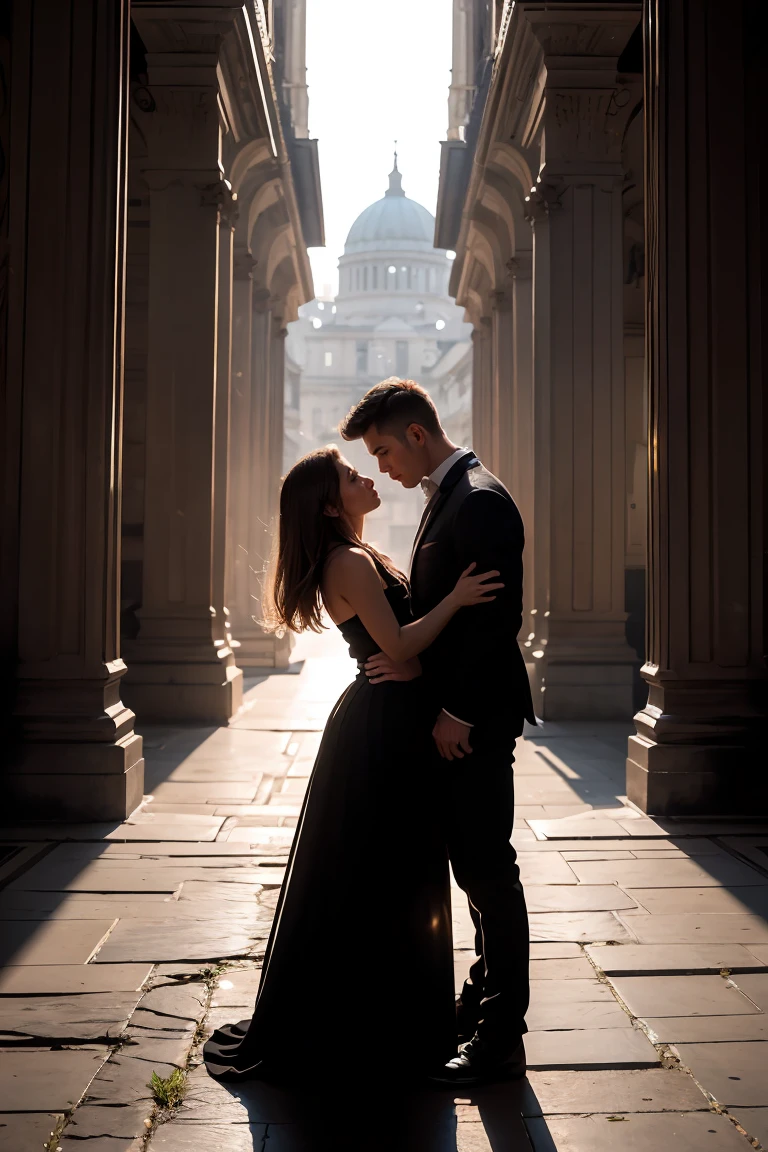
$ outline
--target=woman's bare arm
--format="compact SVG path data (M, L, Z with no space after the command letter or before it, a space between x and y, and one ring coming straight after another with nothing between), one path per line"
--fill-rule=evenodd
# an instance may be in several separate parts
M498 573L490 572L476 576L465 573L458 582L456 588L431 611L420 619L405 625L400 625L385 595L378 572L370 556L362 548L344 548L326 570L325 583L329 591L349 605L382 651L394 661L407 661L427 648L461 607L484 602L494 598L489 594L502 585L495 583L484 583Z

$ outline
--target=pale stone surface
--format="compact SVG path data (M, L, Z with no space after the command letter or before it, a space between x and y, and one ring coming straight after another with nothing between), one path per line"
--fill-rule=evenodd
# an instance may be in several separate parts
M115 919L97 920L54 921L50 922L30 920L4 922L0 944L0 962L5 965L85 964L97 951L116 923Z
M684 887L627 888L627 893L646 911L653 914L759 914L764 917L768 916L768 886L751 886L690 888Z
M670 973L718 973L723 969L738 971L752 970L767 967L750 951L740 944L662 945L643 944L633 945L617 946L587 945L585 950L601 970L610 975L641 975L649 972Z
M230 920L223 918L219 921L213 920L184 922L180 920L150 921L139 920L121 921L97 956L96 961L100 963L185 960L206 960L248 956L264 946L269 931L255 932L245 922L238 920L235 927Z
M548 1002L537 997L530 1007L526 1016L526 1023L531 1032L568 1030L575 1029L607 1029L632 1028L631 1020L627 1014L615 1000L605 1001Z
M698 1082L724 1106L744 1104L751 1106L764 1106L768 1097L768 1042L682 1043L676 1045L682 1063L690 1068Z
M535 1032L529 1031L525 1038L526 1051L528 1064L531 1069L626 1068L643 1068L658 1065L659 1058L655 1050L643 1033L634 1029L607 1029Z
M567 1004L606 1001L606 1002L615 1000L608 985L595 979L574 979L556 980L538 980L531 983L531 1004L551 1004L560 1003Z
M266 1134L266 1125L252 1125L248 1124L222 1125L207 1123L188 1122L183 1124L179 1123L161 1125L153 1135L148 1146L151 1152L199 1152L206 1148L214 1148L222 1152L251 1152L262 1147ZM270 1152L279 1152L272 1143L270 1137Z
M643 1071L607 1070L578 1074L566 1071L532 1072L529 1077L531 1093L525 1097L522 1110L525 1116L585 1113L623 1113L708 1111L709 1103L690 1076L674 1068L656 1068Z
M19 965L0 970L0 995L59 995L79 993L118 992L128 992L140 989L152 971L152 964L134 965L113 965L108 968L103 968L92 965L52 965Z
M768 973L757 973L755 974L740 974L735 980L738 988L764 1012L768 1013Z
M768 943L768 924L761 916L723 915L714 914L688 915L647 915L640 913L631 913L626 915L625 925L640 943L683 943L738 943L750 946L754 943Z
M577 943L559 942L535 942L530 944L530 952L531 960L558 959L572 959L584 956L582 948Z
M256 792L256 785L245 782L234 782L225 780L220 776L212 782L181 782L177 780L168 781L155 786L152 791L153 801L177 804L202 802L212 804L220 800L226 800L246 802L251 801Z
M763 1145L768 1145L768 1106L756 1108L736 1106L732 1113L747 1132L751 1138L756 1139Z
M22 1049L0 1051L0 1111L5 1112L10 1110L30 1112L67 1111L78 1102L108 1056L108 1049L101 1047L93 1047L84 1050L34 1051Z
M750 885L765 886L765 876L749 866L731 858L717 856L696 859L664 860L647 860L607 862L570 862L572 867L580 882L587 884L616 883L625 888L682 887L692 887L697 888L722 885Z
M147 1131L144 1121L152 1114L152 1101L142 1103L117 1106L110 1106L95 1104L84 1104L77 1108L64 1131L69 1139L88 1140L87 1148L92 1147L97 1138L110 1137L117 1138L145 1136Z
M613 884L597 885L579 884L568 886L551 884L543 886L535 885L526 885L525 894L529 913L556 911L605 911L634 909L638 906L635 900Z
M747 1041L768 1040L768 1016L764 1014L748 1015L644 1018L644 1023L660 1043L724 1041Z
M517 857L517 861L520 868L522 881L525 885L536 884L563 884L574 885L578 883L577 877L564 858L559 853L540 853L524 851L519 851Z
M533 1119L528 1121L528 1128L535 1152L583 1152L647 1152L648 1148L664 1147L680 1152L744 1152L745 1141L727 1118L715 1115L667 1113L663 1115L643 1114L608 1122L604 1116Z
M714 975L680 976L651 976L611 978L611 983L633 1014L639 1017L737 1015L749 1015L758 1011L754 1004L730 981Z
M565 959L532 959L530 965L529 972L531 980L574 979L594 979L595 973L594 969L585 957Z
M86 1097L88 1101L112 1105L125 1105L139 1102L150 1103L154 1096L148 1084L152 1071L156 1071L161 1078L167 1078L173 1071L173 1064L157 1063L151 1070L143 1059L135 1059L122 1054L112 1055L102 1067L89 1086Z
M633 941L637 939L635 931L631 926L636 916L629 923L629 927L620 921L613 912L593 912L589 913L567 912L551 912L540 914L532 914L529 918L531 941L565 941L589 943L601 941ZM768 941L768 931L764 938Z
M47 1145L51 1135L62 1118L62 1113L46 1113L16 1114L0 1114L0 1152L22 1152L26 1149L38 1151Z
M44 1041L61 1040L72 1042L114 1040L124 1029L142 994L88 993L71 996L4 996L0 1001L0 1031L8 1038L11 1034L21 1039L29 1037Z

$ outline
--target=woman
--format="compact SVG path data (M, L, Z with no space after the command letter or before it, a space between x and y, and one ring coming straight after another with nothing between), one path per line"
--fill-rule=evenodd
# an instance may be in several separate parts
M414 1076L442 1066L456 1051L449 884L446 854L435 819L439 765L430 741L435 712L422 689L417 658L460 608L492 598L497 571L473 576L468 568L450 595L420 621L410 617L408 583L389 560L363 541L364 517L381 504L371 479L361 476L332 446L306 455L288 472L281 491L279 545L273 592L275 622L294 631L320 630L323 607L343 635L361 671L331 712L307 789L265 957L253 1019L217 1030L205 1046L205 1060L213 1076L235 1079L287 1073L293 1078L337 1070L370 1072L392 1041L405 1034ZM362 666L380 650L402 665L400 680L368 681Z

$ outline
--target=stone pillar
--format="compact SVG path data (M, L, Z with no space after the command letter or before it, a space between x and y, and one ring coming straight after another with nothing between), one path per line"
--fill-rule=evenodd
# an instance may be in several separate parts
M635 718L637 734L630 739L626 791L642 809L660 816L695 813L765 813L768 801L764 764L766 685L764 634L765 523L764 518L764 431L759 329L765 264L759 164L752 148L761 131L761 43L757 6L738 0L729 5L727 19L712 0L681 6L648 0L646 32L647 361L649 370L650 518L648 584L647 662L642 671L649 688L648 704Z
M35 5L14 5L10 156L10 279L8 285L7 406L9 444L3 554L13 567L13 647L16 655L15 748L6 750L5 805L36 816L91 820L121 820L140 803L143 790L142 740L134 732L134 714L120 701L124 669L119 640L120 515L128 4L118 0L89 5L67 0L43 0ZM0 312L6 303L5 285L0 283Z
M219 168L221 126L215 52L205 57L173 50L164 37L163 21L174 16L170 8L154 19L155 8L143 10L150 87L156 108L146 119L148 153L143 172L150 194L147 421L143 590L139 634L130 646L126 696L145 719L227 721L240 706L243 679L225 637L222 565L225 466L226 432L220 427L227 404L218 391L221 360L220 326L228 324L226 296L221 300L221 242L233 199Z
M624 581L625 455L622 296L622 188L621 141L630 107L616 84L617 58L637 23L638 12L575 5L560 13L526 13L544 49L543 165L532 197L548 211L548 244L534 249L536 261L547 260L549 323L549 525L549 614L543 665L542 716L551 719L627 719L632 713L632 663L635 657L625 638ZM588 55L573 31L590 27Z
M486 317L481 316L473 331L472 337L473 349L472 398L472 446L482 461L491 461L493 452L492 433L492 346L490 323Z
M509 262L512 277L511 314L512 380L510 412L512 452L511 456L510 489L521 513L526 530L526 545L524 557L523 622L520 639L524 645L533 631L531 609L535 607L534 587L535 575L534 518L534 436L532 270L531 252L522 250ZM524 648L526 656L530 660L529 648Z
M508 290L500 290L493 293L492 335L493 399L491 438L492 452L488 466L510 490L513 476L515 450L513 417L514 403L513 381L514 369L512 292Z

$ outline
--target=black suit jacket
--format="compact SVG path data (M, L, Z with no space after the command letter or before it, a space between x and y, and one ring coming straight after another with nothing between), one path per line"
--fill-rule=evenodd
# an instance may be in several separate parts
M439 493L426 511L416 537L411 564L411 588L414 614L419 617L432 609L451 591L460 575L474 560L478 573L497 568L505 585L492 602L460 609L433 644L420 657L425 676L434 690L436 702L452 715L474 725L492 724L494 728L516 736L522 733L524 719L536 723L527 672L517 639L522 623L522 598L524 527L514 500L501 482L484 467L472 452L454 464L441 484Z

